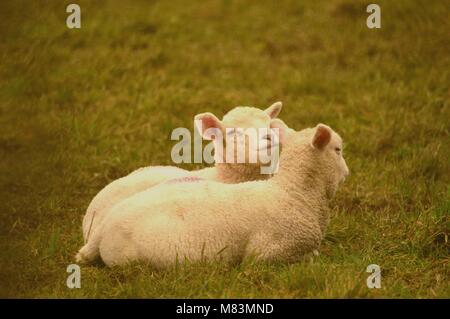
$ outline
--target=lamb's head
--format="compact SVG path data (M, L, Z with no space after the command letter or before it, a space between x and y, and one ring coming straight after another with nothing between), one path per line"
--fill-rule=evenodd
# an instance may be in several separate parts
M328 163L334 173L333 184L338 185L344 181L345 177L349 175L349 170L347 165L343 156L343 142L341 137L328 126L319 123L316 127L314 135L311 144L313 148L322 153L325 159Z
M325 188L328 197L333 197L340 183L344 181L345 177L349 174L349 170L343 156L343 142L341 137L327 125L319 124L314 128L309 128L295 133L286 143L286 162L284 165L295 165L304 176L305 178L309 178L313 183L321 183ZM283 166L284 158L282 156L281 162ZM286 167L288 171L290 167Z
M285 136L271 134L270 128L280 128L280 126L285 125L282 121L276 118L280 112L282 107L282 102L276 102L264 111L255 107L241 106L236 107L230 111L220 121L213 113L206 113L198 114L195 118L195 122L198 130L205 140L213 140L215 151L215 157L216 167L232 177L234 173L238 175L242 175L243 180L261 179L267 177L260 173L260 152L269 150L274 151L278 151L278 146L279 142ZM282 129L275 132L286 132Z

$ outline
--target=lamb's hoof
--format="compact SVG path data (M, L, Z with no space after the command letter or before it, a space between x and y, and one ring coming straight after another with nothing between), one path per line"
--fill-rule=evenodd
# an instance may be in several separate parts
M79 263L83 264L88 263L89 260L84 256L82 252L78 252L75 257L76 262Z
M320 254L318 250L313 250L313 255L315 256L319 256Z

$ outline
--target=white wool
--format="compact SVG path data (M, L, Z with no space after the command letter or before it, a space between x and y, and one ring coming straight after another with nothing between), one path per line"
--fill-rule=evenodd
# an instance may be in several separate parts
M189 172L180 168L169 166L153 166L139 169L134 171L128 175L112 182L102 189L92 200L88 207L82 223L83 235L86 242L90 234L106 215L110 208L124 199L138 192L158 184L169 179L178 178L186 175Z
M135 194L150 188L165 181L176 178L195 175L205 179L218 181L225 183L236 183L253 180L265 179L271 176L269 175L260 173L260 164L230 164L222 163L215 166L195 171L190 171L171 166L151 166L138 169L126 176L118 179L112 182L102 189L93 199L88 207L82 223L83 237L86 243L92 232L108 213L111 208L125 199ZM279 114L282 105L280 101L271 105L267 110L262 110L254 107L240 106L233 109L226 114L221 122L223 128L266 128L270 127L271 119Z
M326 126L321 125L316 128L290 134L281 155L279 172L271 179L264 181L254 181L237 184L226 184L213 181L198 180L182 183L164 183L126 199L114 207L109 215L93 233L92 238L77 254L77 262L89 262L100 256L107 266L121 265L131 261L145 261L157 268L164 268L186 258L192 261L220 259L226 262L238 262L247 257L254 256L259 260L276 261L297 261L302 254L318 249L328 220L328 204L348 170L341 153L336 151L343 146L339 136ZM319 132L330 132L328 141Z

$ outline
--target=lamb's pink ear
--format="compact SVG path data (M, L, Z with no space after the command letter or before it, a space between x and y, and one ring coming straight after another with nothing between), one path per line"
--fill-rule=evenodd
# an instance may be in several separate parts
M208 112L206 113L202 113L195 116L194 121L196 127L198 131L202 136L205 139L210 140L214 139L214 134L210 134L212 130L206 131L209 129L217 129L222 130L222 125L221 121L213 114Z
M277 117L279 114L282 108L282 102L276 102L266 109L265 111L269 116L269 117L273 119Z
M331 128L323 124L318 124L316 127L316 131L312 141L312 146L318 149L322 149L326 146L327 146L331 139Z
M275 129L275 133L278 134L279 142L281 144L283 144L285 139L287 129L288 129L287 125L280 119L274 119L270 121L270 126L271 130L273 128Z

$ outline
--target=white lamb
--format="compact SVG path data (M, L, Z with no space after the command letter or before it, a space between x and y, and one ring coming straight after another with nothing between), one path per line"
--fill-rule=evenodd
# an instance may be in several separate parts
M131 261L145 261L157 268L165 268L185 259L192 261L220 259L224 262L237 262L252 255L258 260L295 262L302 254L318 249L328 221L328 203L349 171L342 155L342 139L326 125L320 124L313 128L287 135L281 155L279 171L272 179L234 184L225 184L212 181L194 180L189 182L165 183L129 198L114 207L108 217L94 232L88 244L81 248L76 257L78 262L90 262L100 256L107 266L122 265Z
M217 163L215 166L194 171L193 172L172 166L152 166L139 169L134 171L128 175L112 182L102 189L93 199L87 209L82 225L83 236L86 243L98 224L99 225L110 209L112 207L123 200L135 194L168 180L181 177L192 176L196 176L204 179L213 180L225 183L235 183L268 178L270 175L260 173L260 163L252 164L247 164ZM272 126L280 125L280 119L272 123L272 119L276 118L280 112L282 107L282 102L276 102L265 110L252 107L236 107L226 114L221 121L211 113L203 113L196 116L195 119L201 121L203 130L201 133L204 137L210 139L204 133L209 128L217 128L224 132L226 128L268 128Z

